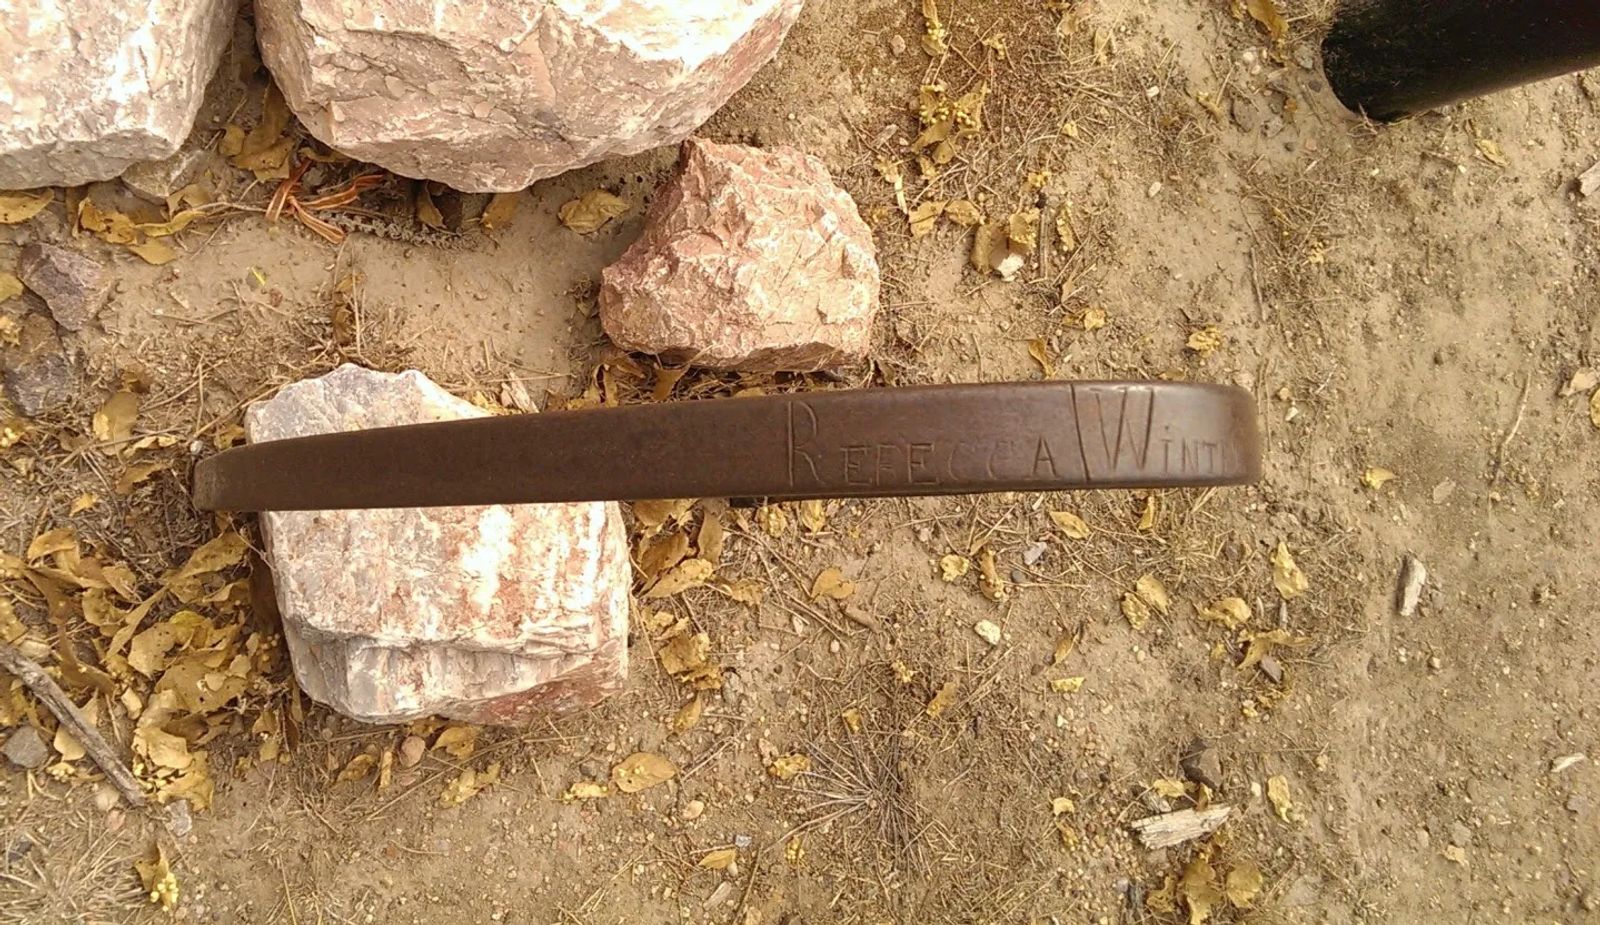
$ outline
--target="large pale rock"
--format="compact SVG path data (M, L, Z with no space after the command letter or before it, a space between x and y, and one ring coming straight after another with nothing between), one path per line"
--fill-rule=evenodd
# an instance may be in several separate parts
M869 349L871 325L879 303L880 276L871 233L848 194L835 185L821 160L789 148L759 149L691 140L683 145L678 173L656 196L641 236L619 260L604 270L599 302L601 321L608 335L622 347L706 367L752 371L811 371L861 360Z
M539 713L589 705L620 688L625 679L630 564L618 507L598 503L266 513L261 520L287 643L301 687L312 697L356 719L394 723L432 714L482 723L517 724ZM326 375L293 384L247 411L245 427L252 442L331 432L483 416L485 412L447 393L417 371L386 375L347 364Z
M208 82L231 35L238 0L27 0L0 5L0 59L7 63L0 81L0 189L80 184L113 178L134 162L166 158L176 152L190 130Z
M774 55L803 5L800 0L255 0L261 54L301 122L318 138L345 153L406 176L436 180L469 193L514 190L573 168L679 141L698 127Z

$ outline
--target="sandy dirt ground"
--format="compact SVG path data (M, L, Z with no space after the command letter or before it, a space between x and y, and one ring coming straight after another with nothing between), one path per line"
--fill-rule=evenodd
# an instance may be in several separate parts
M207 752L203 783L136 761L152 789L191 796L190 809L123 810L85 758L30 773L0 768L0 922L555 923L1452 923L1600 921L1600 639L1595 628L1600 430L1580 384L1600 363L1600 200L1580 198L1573 179L1600 158L1600 77L1570 76L1381 128L1352 117L1329 95L1316 60L1326 7L1291 3L1282 42L1220 0L940 3L951 52L937 63L921 50L926 21L912 0L812 0L778 58L702 130L716 140L795 145L824 159L875 228L886 281L873 361L846 385L1145 376L1239 384L1257 394L1267 445L1265 480L1250 489L899 500L748 509L696 504L664 533L723 522L720 583L636 606L629 690L597 709L516 731L365 727L296 696L265 604L226 562L191 608L253 640L244 687L220 709L176 720L189 749ZM22 557L36 536L69 527L88 558L127 565L138 601L228 523L195 514L185 500L191 459L233 439L242 404L346 360L417 369L482 402L645 400L663 374L607 347L592 304L598 272L627 246L675 155L665 150L566 174L522 193L509 226L442 242L355 235L336 247L295 224L244 211L173 236L179 259L154 267L88 234L73 240L62 194L32 222L0 227L0 264L34 239L67 241L115 265L120 286L98 323L65 341L83 370L77 398L0 451L0 551ZM898 173L909 204L970 199L991 217L1044 206L1045 240L1015 281L978 277L967 264L973 231L942 217L915 238L888 179ZM53 665L64 647L93 669L108 643L76 586L51 620L38 585L7 572L2 593ZM985 86L981 129L930 175L914 157L919 87L937 84L953 99ZM196 134L208 146L259 119L263 85L245 22ZM111 668L69 688L126 756L151 681ZM722 690L695 695L658 663L660 612L708 635ZM1212 837L1149 851L1129 833L1132 820L1197 805L1233 809ZM563 800L637 751L667 758L676 777L639 793ZM629 213L589 237L560 226L559 206L599 186L630 201ZM841 384L688 374L672 399ZM140 414L121 443L95 432L93 414L120 388L140 393ZM150 903L134 863L161 850L179 887L175 909ZM261 209L274 184L222 166L214 194ZM0 720L55 730L49 715L4 679ZM1430 575L1414 614L1397 615L1396 583L1408 555ZM362 200L414 228L409 186L394 180ZM1220 763L1203 789L1179 765L1200 738ZM1166 592L1149 614L1122 602L1147 575ZM829 567L855 586L845 601L811 593ZM1202 615L1233 596L1250 620L1232 629ZM471 227L485 197L439 197ZM132 209L117 183L86 191L107 208ZM670 724L696 695L703 712L686 732ZM1306 580L1286 598L1286 553ZM148 613L153 624L181 608L165 599Z

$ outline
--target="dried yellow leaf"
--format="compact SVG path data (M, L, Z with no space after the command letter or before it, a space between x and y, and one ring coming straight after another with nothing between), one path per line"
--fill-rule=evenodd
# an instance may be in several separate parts
M459 805L488 787L498 782L501 769L500 762L493 762L481 772L471 768L465 769L449 783L441 794L440 801L442 805Z
M857 733L861 732L863 719L859 709L852 707L841 711L840 717L849 731L853 733Z
M1120 606L1122 614L1135 629L1142 629L1148 622L1152 615L1151 608L1140 596L1133 592L1127 592L1121 597Z
M955 582L967 574L971 566L971 561L962 555L952 553L942 557L939 563L941 576L945 582Z
M757 510L756 518L765 533L773 537L778 537L787 532L789 525L789 517L782 507L775 505L766 505Z
M560 209L558 215L562 224L579 234L591 234L628 211L629 205L627 201L603 189L596 189L585 193L581 196L566 203Z
M1286 37L1289 25L1279 8L1275 0L1246 0L1246 8L1253 19L1260 23L1274 41L1281 41Z
M28 562L33 563L60 552L77 551L79 544L75 533L70 527L58 527L37 535L30 543L24 556Z
M1233 867L1226 876L1224 891L1227 900L1234 906L1241 909L1249 908L1264 886L1264 877L1258 865L1249 860L1240 862Z
M1497 142L1486 138L1478 138L1475 145L1478 151L1487 161L1501 167L1509 167L1509 162Z
M1053 816L1060 816L1073 813L1076 809L1075 802L1069 797L1062 796L1053 798L1051 802L1051 810Z
M720 560L725 538L725 527L718 513L708 510L703 513L703 517L695 541L697 557L715 564Z
M139 876L148 901L152 904L160 906L164 912L173 912L180 895L179 885L163 849L158 843L153 843L143 859L133 862Z
M72 502L69 508L69 516L74 516L92 508L98 503L100 499L96 494L86 492L77 496Z
M1154 779L1150 785L1150 789L1161 796L1170 799L1184 797L1187 793L1187 786L1184 781L1173 778Z
M120 496L126 496L132 493L135 487L157 473L170 468L170 463L162 461L158 461L128 466L119 477L114 486L115 493Z
M1055 374L1056 368L1047 343L1043 338L1032 338L1027 343L1028 354L1038 365L1046 378L1052 378Z
M1078 693L1083 687L1087 678L1080 676L1064 678L1052 679L1049 686L1053 692L1065 694Z
M1278 817L1285 822L1294 822L1297 815L1290 793L1290 787L1287 778L1283 775L1274 775L1267 780L1267 795Z
M931 200L922 203L913 209L908 216L912 239L919 239L932 231L938 218L943 212L947 203L942 200Z
M495 193L480 217L481 227L486 231L494 231L509 225L514 216L521 191Z
M803 528L808 532L814 534L822 532L827 527L827 512L825 504L822 500L814 499L810 499L799 502L799 520Z
M95 439L104 442L124 441L130 438L138 415L139 397L131 391L119 391L111 396L93 415L91 429Z
M468 758L475 750L477 737L480 731L480 727L462 724L454 724L442 729L430 747L435 750L442 750L454 758L461 759Z
M158 239L152 239L126 245L127 249L150 265L158 266L166 264L176 259L180 255L173 247Z
M1137 525L1137 529L1142 532L1149 532L1154 530L1156 520L1159 508L1159 502L1156 495L1149 495L1145 499Z
M668 597L705 584L716 570L712 563L695 557L684 561L665 574L644 595L645 599L650 600Z
M703 695L697 695L684 704L675 714L670 723L670 727L673 733L681 734L695 727L700 722L704 709L705 701Z
M1388 469L1380 467L1370 467L1363 472L1360 480L1362 485L1371 490L1380 490L1389 482L1399 478L1396 473Z
M1067 636L1058 641L1054 649L1051 662L1052 666L1058 666L1068 658L1075 648L1076 640L1074 636Z
M791 780L803 773L809 772L812 767L811 759L806 754L794 753L774 759L768 768L769 774L777 779L786 781Z
M945 682L931 699L924 710L930 718L938 718L954 703L960 684L958 679L952 679Z
M567 803L605 798L610 795L610 788L603 783L591 781L579 781L570 786L561 796L562 802Z
M737 849L729 847L710 851L697 862L697 866L702 869L719 871L728 869L737 860Z
M1249 623L1253 615L1252 610L1248 603L1239 597L1226 597L1198 609L1199 617L1206 621L1219 624L1231 631L1241 629Z
M1087 539L1091 534L1091 528L1081 517L1073 513L1064 511L1051 511L1048 516L1057 529L1068 538L1079 540Z
M846 579L838 567L829 567L817 576L810 590L810 597L814 600L825 598L842 601L853 595L856 590L856 584Z
M974 227L984 222L984 215L977 205L970 200L962 199L949 201L943 210L945 218L963 227Z
M1137 580L1135 586L1135 593L1156 612L1164 616L1168 614L1170 609L1170 598L1167 591L1162 583L1152 575L1146 574Z
M1091 332L1105 327L1108 321L1108 315L1104 308L1097 306L1091 306L1083 311L1080 320L1085 332Z
M1292 600L1304 594L1309 588L1309 580L1297 564L1284 542L1280 542L1271 557L1274 585L1284 600Z
M1177 894L1183 898L1189 917L1189 925L1201 925L1208 920L1213 909L1223 901L1223 895L1216 885L1216 873L1203 854L1190 861L1177 885Z
M444 217L432 198L427 182L418 183L415 201L415 214L418 222L426 227L434 229L442 229L445 225Z
M27 221L35 216L51 203L54 192L48 188L34 193L22 192L0 192L0 224L16 224Z
M1215 325L1208 325L1191 333L1188 338L1186 344L1186 348L1202 357L1207 357L1220 347L1223 342L1223 336L1219 328Z
M629 756L612 769L612 780L617 789L625 793L635 793L653 787L673 778L677 773L677 767L663 756L653 753L639 752Z
M377 764L377 757L369 753L362 753L353 757L338 774L335 780L336 784L359 780L365 777L373 771Z

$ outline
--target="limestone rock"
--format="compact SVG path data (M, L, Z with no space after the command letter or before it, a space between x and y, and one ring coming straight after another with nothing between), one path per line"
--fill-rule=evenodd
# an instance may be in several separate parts
M617 504L597 503L265 513L261 519L286 640L300 685L312 697L351 717L371 722L398 722L433 714L480 723L517 724L537 714L589 705L620 688L626 676L630 562ZM246 412L245 429L252 442L359 429L483 416L486 412L450 395L417 371L386 375L347 364L326 375L293 384Z
M0 368L4 369L4 396L26 417L37 417L66 405L74 396L78 383L77 371L51 321L41 313L44 305L40 302L37 310L22 317L19 327L18 343L0 348Z
M0 190L77 184L114 178L132 163L164 158L175 153L190 131L208 83L231 36L237 0L72 0L68 2L6 4L0 7L0 57L8 63L0 82Z
M619 260L604 270L599 302L602 323L609 336L622 347L704 367L753 371L813 371L861 360L869 350L872 322L879 304L880 277L871 233L849 195L834 184L821 160L789 148L761 149L691 140L683 145L678 172L656 195L641 236Z
M43 300L59 325L70 331L81 331L104 305L109 295L111 282L100 263L82 253L55 245L35 242L24 247L18 263L18 276L25 285Z
M804 0L510 0L462 2L451 0L256 0L257 29L262 55L297 116L311 133L342 152L409 177L433 179L470 193L515 190L570 169L680 141L696 129L775 54Z

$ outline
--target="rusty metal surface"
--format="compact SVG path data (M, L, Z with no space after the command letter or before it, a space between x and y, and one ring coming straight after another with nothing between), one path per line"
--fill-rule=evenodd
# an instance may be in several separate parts
M1225 386L1153 382L1048 382L872 389L736 398L496 417L339 433L260 443L223 452L200 462L195 469L194 504L205 510L305 510L697 497L762 497L776 499L954 494L998 491L1227 485L1254 482L1260 474L1260 447L1253 400L1247 391Z

